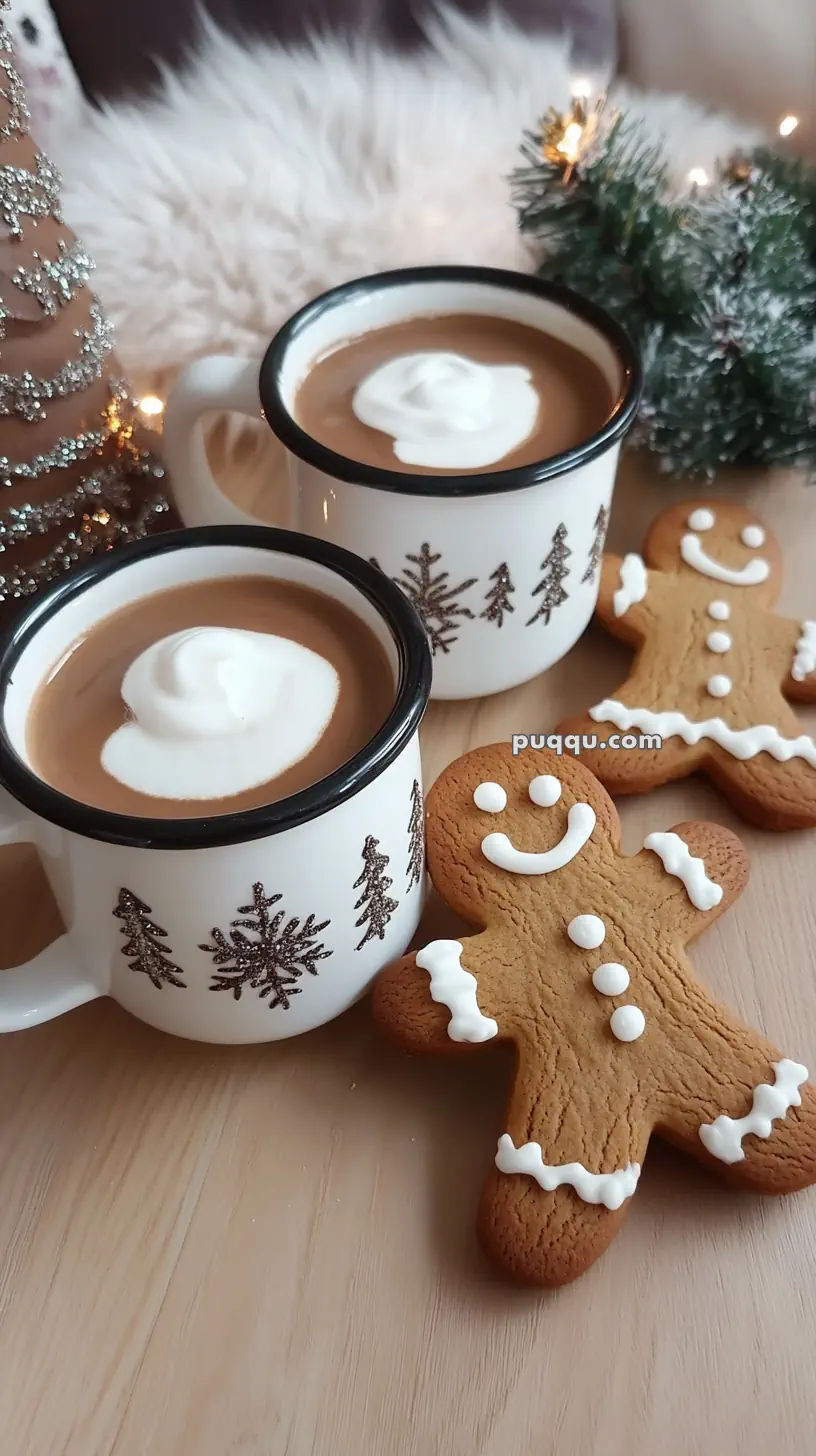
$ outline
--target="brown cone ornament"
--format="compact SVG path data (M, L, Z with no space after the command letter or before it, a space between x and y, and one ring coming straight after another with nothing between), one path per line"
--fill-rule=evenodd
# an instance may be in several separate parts
M93 263L60 215L60 174L31 138L23 84L15 68L10 37L3 21L9 0L0 0L0 629L27 598L92 555L174 524L164 491L164 470L150 449L113 349L111 328L89 285Z

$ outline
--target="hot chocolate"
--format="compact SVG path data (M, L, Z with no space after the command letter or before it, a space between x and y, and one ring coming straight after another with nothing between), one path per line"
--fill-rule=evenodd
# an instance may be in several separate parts
M383 648L371 629L346 607L322 593L295 583L256 576L211 580L171 589L140 599L95 625L55 666L33 699L27 726L27 746L32 768L47 782L69 797L108 811L145 817L185 818L223 814L260 807L302 790L333 772L365 746L383 724L394 702L395 682Z
M511 469L550 458L580 445L603 427L615 404L613 392L598 366L578 349L529 325L494 316L454 314L410 318L347 341L316 361L297 390L294 418L314 439L347 458L393 471L433 474L468 474Z

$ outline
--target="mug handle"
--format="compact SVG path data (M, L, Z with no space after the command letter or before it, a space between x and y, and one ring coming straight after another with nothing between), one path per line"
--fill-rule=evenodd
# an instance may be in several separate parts
M69 934L65 933L26 963L8 970L0 970L0 1033L16 1031L50 1020L102 995L101 991L90 979L79 963L75 946ZM0 799L0 844L34 843L33 822L13 800Z
M169 396L165 410L163 430L163 455L169 471L173 496L184 525L251 524L268 525L231 501L220 489L209 466L201 417L211 411L234 411L252 418L263 418L259 389L259 361L226 356L211 356L194 361L183 370Z

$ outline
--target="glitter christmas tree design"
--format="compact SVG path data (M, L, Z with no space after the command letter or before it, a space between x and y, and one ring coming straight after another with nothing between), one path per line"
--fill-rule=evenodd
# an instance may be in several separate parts
M424 805L422 792L418 780L414 780L411 796L411 808L408 828L410 837L409 848L409 858L407 868L408 890L421 881L424 870Z
M386 894L394 881L384 873L390 858L378 850L379 840L370 834L366 839L362 852L364 867L353 888L363 890L354 908L363 912L355 923L357 928L365 927L363 936L355 949L359 950L373 938L384 939L386 928L399 903Z
M117 905L111 913L124 922L119 933L128 937L125 945L120 947L121 953L129 959L130 969L148 976L154 986L160 990L165 984L179 988L186 988L186 983L181 979L182 971L171 961L172 950L170 946L161 943L168 933L156 924L150 917L152 913L151 907L126 888L122 888L119 893Z
M406 559L411 565L404 568L400 576L393 578L418 611L425 627L433 654L440 651L446 655L457 640L457 629L461 619L473 619L474 614L470 608L461 604L457 598L476 584L476 578L467 579L456 586L448 585L449 573L446 569L433 574L433 569L441 559L441 553L432 553L427 542L422 544L419 554L406 553ZM371 557L371 563L381 569L377 560Z
M533 597L541 595L541 600L537 610L526 625L531 625L540 618L544 619L545 624L549 624L552 611L568 599L568 594L564 589L562 583L569 570L565 561L572 553L566 545L566 526L561 522L554 532L550 551L542 564L545 575L533 592Z
M281 908L270 916L270 908L282 900L280 893L266 897L263 884L257 881L253 887L253 904L239 907L239 917L231 921L228 937L218 927L211 930L213 944L201 944L199 948L212 956L216 969L209 989L213 991L231 991L237 1002L246 986L254 989L273 1008L289 1009L291 998L303 990L297 983L305 972L314 976L318 974L317 963L333 955L316 937L331 923L328 919L318 923L311 913L303 923L297 916L286 921L286 912Z
M494 623L498 628L502 627L505 613L513 613L514 605L509 599L515 588L512 582L507 562L502 562L491 575L490 580L495 583L486 594L487 607L480 613L480 617Z
M599 567L607 533L609 516L606 508L601 506L595 519L594 528L595 533L587 567L581 579L582 584L593 580Z

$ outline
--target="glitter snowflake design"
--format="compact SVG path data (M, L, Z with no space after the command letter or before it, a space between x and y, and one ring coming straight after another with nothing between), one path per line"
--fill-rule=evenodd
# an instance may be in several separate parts
M262 882L253 885L253 903L239 908L239 917L231 921L229 936L216 927L211 931L213 944L201 944L199 948L212 956L217 969L209 989L213 991L231 991L236 1001L240 999L244 988L251 987L271 1008L289 1009L292 997L301 993L302 988L297 983L305 972L314 976L318 974L317 963L332 955L316 937L331 923L328 919L318 923L311 913L303 923L297 916L286 921L286 912L281 908L270 916L270 908L280 902L282 895L276 894L266 897Z

